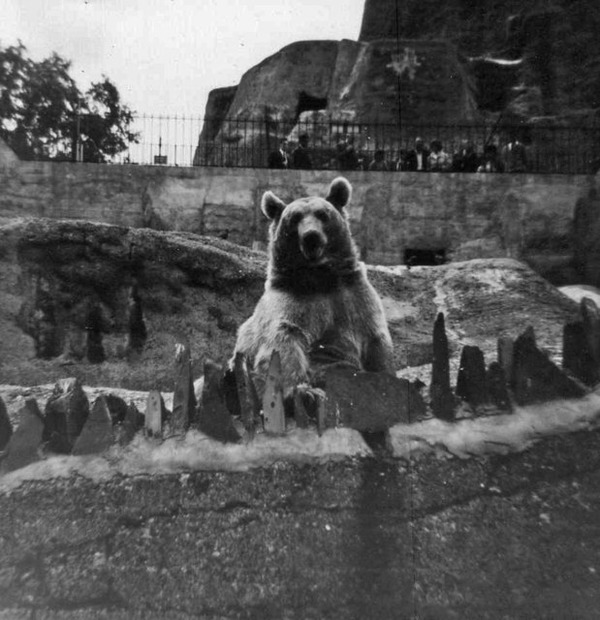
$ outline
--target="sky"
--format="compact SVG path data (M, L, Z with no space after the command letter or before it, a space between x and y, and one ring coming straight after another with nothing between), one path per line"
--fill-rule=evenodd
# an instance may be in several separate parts
M40 60L54 51L72 62L71 73L83 91L105 74L116 84L124 102L140 114L203 115L209 90L237 84L245 71L293 41L316 39L358 39L365 0L271 0L267 2L252 0L0 0L0 46L5 47L21 40L34 60Z

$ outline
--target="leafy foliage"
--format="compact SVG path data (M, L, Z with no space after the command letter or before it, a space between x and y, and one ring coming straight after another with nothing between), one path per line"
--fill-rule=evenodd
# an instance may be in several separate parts
M18 45L0 48L0 135L22 159L76 159L78 144L84 161L104 162L127 149L129 143L137 141L137 135L129 129L133 120L133 112L122 103L117 88L106 76L82 94L69 72L72 63L55 53L38 63L28 57L26 47L19 41Z

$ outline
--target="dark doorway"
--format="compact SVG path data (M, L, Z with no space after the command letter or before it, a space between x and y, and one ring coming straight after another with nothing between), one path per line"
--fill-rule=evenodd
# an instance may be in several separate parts
M310 95L304 91L301 91L299 95L296 111L296 120L303 112L310 111L322 110L326 109L328 103L327 98L319 98Z
M405 250L404 255L404 264L410 267L418 265L429 266L441 265L447 262L446 253L446 249L412 249L410 248Z

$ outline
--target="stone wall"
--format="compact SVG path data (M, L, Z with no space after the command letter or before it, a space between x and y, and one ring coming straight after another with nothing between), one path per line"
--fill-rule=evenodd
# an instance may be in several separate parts
M544 275L559 283L582 280L573 272L574 240L572 230L576 205L595 190L598 182L594 177L559 175L507 175L350 172L346 174L354 187L354 196L349 210L355 236L366 260L373 263L391 264L404 263L407 251L419 250L449 260L505 256L523 259ZM184 231L224 237L246 246L267 241L267 222L259 211L260 196L269 188L287 202L301 195L324 194L336 171L284 171L261 169L190 168L13 161L0 168L0 219L22 216L85 219L127 226Z

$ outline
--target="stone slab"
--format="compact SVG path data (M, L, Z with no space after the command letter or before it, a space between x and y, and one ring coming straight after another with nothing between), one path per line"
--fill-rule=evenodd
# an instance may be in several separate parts
M242 424L251 437L254 433L256 425L256 419L259 409L255 389L249 374L247 364L247 360L243 354L239 353L235 355L234 366L234 372L237 389L238 400L240 405L241 417Z
M82 429L84 424L88 417L90 408L88 399L78 379L74 378L69 378L58 381L52 394L48 400L45 407L43 440L46 444L46 449L51 452L69 454L74 444Z
M425 413L425 404L417 388L406 379L400 379L388 374L337 368L331 368L324 372L326 427L345 426L361 431L374 432L383 431L398 423L408 424L422 418Z
M469 403L472 407L476 408L486 403L488 400L486 381L486 372L484 356L482 351L476 346L466 345L462 350L457 380L456 395Z
M114 444L113 424L106 398L102 395L96 398L92 405L90 413L79 436L76 441L72 451L73 455L79 456L84 455L99 454L109 449Z
M454 397L450 385L449 354L449 349L448 340L445 328L445 318L443 313L439 313L434 323L433 334L433 351L432 372L430 390L431 405L434 415L440 419L449 420L454 420Z
M286 429L285 424L285 416L283 398L281 363L280 355L277 351L273 351L271 358L265 385L265 389L262 403L264 420L264 430L269 433L276 434L284 434Z
M225 400L223 381L223 368L212 362L206 362L204 366L204 382L197 421L199 430L219 441L237 443L241 439L233 424L233 420L231 416Z
M3 451L7 445L13 433L12 425L10 421L6 407L4 402L0 397L0 451Z
M7 473L26 466L41 459L40 450L44 425L43 418L36 400L31 398L26 400L17 415L19 423L7 447L7 455L0 464L0 471Z
M524 405L566 398L579 398L585 395L586 391L584 387L569 377L548 358L535 344L535 335L532 328L528 328L514 343L514 361L511 385L516 402L520 405Z
M486 382L489 398L492 404L502 410L512 411L512 407L508 390L507 379L502 365L498 362L492 362L488 368L486 376Z
M145 417L145 426L146 434L150 437L161 437L164 418L164 403L161 395L158 390L151 390L148 395Z
M585 384L592 387L600 379L599 368L596 363L589 338L583 321L577 321L565 324L563 331L563 368Z
M176 354L174 374L175 374L173 401L173 410L170 422L171 428L171 432L175 434L182 434L186 432L194 415L196 404L194 390L192 373L190 348L188 344L177 343L176 348Z

